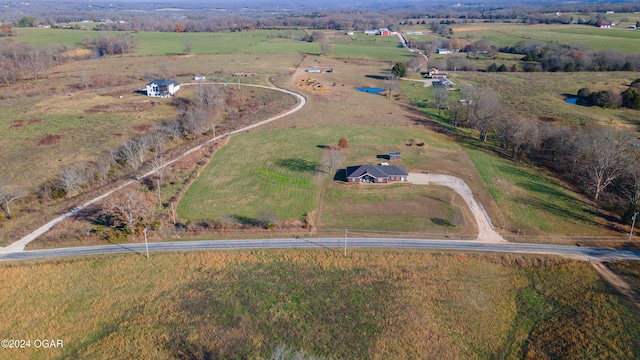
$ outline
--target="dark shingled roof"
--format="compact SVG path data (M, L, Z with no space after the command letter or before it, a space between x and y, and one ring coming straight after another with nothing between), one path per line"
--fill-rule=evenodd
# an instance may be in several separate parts
M355 166L347 167L347 178L356 178L361 177L367 174L375 178L387 178L391 176L408 176L408 172L404 166L380 165L363 165L359 166Z
M175 85L179 85L179 83L175 81L164 79L155 79L146 84L148 85L151 85L155 83L157 86L162 87L167 87L171 84Z

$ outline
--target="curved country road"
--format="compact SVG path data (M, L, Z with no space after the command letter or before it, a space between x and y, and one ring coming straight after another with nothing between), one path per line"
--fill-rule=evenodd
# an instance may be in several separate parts
M411 249L425 249L459 251L473 251L507 253L538 254L557 255L582 260L596 261L617 260L640 260L640 251L541 244L511 243L490 243L474 241L434 240L410 239L374 238L349 238L346 242L346 249L353 248L388 248ZM309 248L324 249L341 253L345 247L345 238L296 238L294 239L256 239L234 240L212 240L148 243L149 251L190 251L258 249ZM134 244L124 244L24 251L6 254L0 254L0 261L12 261L64 257L128 253L138 256L145 254L145 243L136 243Z
M153 170L133 180L129 181L122 185L109 191L106 193L93 199L50 221L24 237L6 247L0 249L0 254L14 253L23 251L28 244L51 229L57 224L89 206L138 181L154 174L157 170ZM191 149L179 156L166 163L164 167L169 166L198 150L210 143L223 137L246 131L274 121L287 116L300 110L306 105L307 101L303 95L287 90L268 86L249 84L235 84L210 82L208 83L191 83L183 84L183 86L188 86L208 84L219 85L238 85L263 88L282 92L296 97L299 101L297 106L281 114L243 128L215 137L202 144Z

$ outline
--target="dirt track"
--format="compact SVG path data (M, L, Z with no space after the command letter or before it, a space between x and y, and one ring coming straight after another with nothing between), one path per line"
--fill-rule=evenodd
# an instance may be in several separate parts
M453 176L436 174L410 173L408 179L410 183L421 185L435 185L449 187L462 197L476 220L479 231L477 241L497 243L495 242L507 242L498 232L494 230L489 217L482 206L476 201L471 190L463 180Z

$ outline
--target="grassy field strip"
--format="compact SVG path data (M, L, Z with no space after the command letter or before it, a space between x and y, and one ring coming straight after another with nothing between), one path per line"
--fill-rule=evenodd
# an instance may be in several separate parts
M320 356L336 358L502 358L506 359L537 358L637 358L640 353L640 320L633 306L610 288L588 264L543 256L505 255L482 255L402 250L352 250L346 258L339 252L323 250L255 250L251 251L156 254L149 260L127 255L57 261L38 261L16 265L0 265L0 276L6 280L0 290L0 307L20 310L6 313L0 325L1 338L51 338L64 340L64 348L46 349L1 349L13 359L48 358L145 358L169 359L182 357L267 358L279 344Z
M56 218L15 242L10 245L0 249L0 253L7 253L23 251L27 244L49 230L58 223L71 216L77 212L91 205L104 199L114 193L138 181L156 173L156 170L152 170L138 178L130 181L106 193L87 202ZM169 166L192 153L204 147L209 143L221 138L257 127L279 119L300 110L306 103L306 99L301 95L290 91L277 88L270 88L266 86L246 84L241 84L245 86L265 88L283 92L295 96L300 102L293 108L286 112L260 122L232 132L212 138L206 142L187 151L181 155L167 162L164 167Z

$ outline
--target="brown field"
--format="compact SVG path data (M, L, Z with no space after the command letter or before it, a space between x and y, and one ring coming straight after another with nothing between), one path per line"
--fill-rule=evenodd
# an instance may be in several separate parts
M0 265L4 286L0 288L0 305L16 310L6 312L0 325L0 337L15 339L61 339L65 347L50 349L1 349L2 356L13 359L84 358L268 358L278 345L329 358L431 358L474 359L478 358L533 359L637 358L640 353L640 317L627 300L614 292L588 264L549 257L510 255L445 254L416 251L351 250L346 258L341 251L329 249L313 251L277 250L272 251L164 253L152 254L150 260L136 254Z

